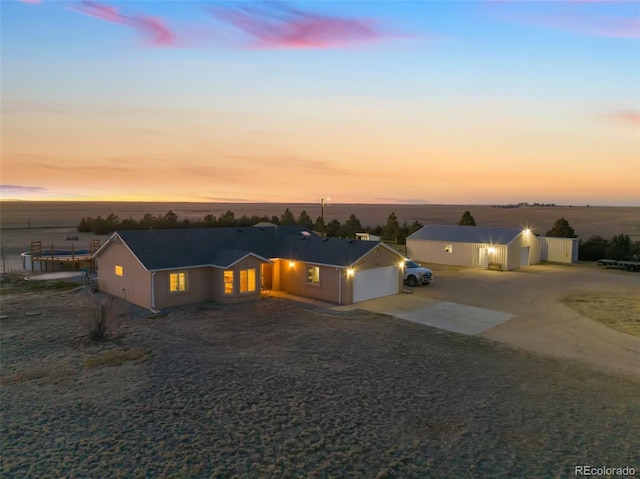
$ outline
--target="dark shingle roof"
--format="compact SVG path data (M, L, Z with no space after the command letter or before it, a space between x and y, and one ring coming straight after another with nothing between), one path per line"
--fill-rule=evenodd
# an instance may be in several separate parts
M489 226L470 226L448 225L427 225L411 235L408 239L457 242L474 243L503 244L508 244L520 234L524 231L521 228Z
M343 266L345 267L351 265L367 253L376 247L380 243L376 242L330 238L325 240L315 235L302 239L298 236L292 236L284 239L280 246L277 257L296 260L329 265Z
M116 232L147 269L152 270L204 265L228 267L246 255L252 253L264 258L281 258L347 267L377 246L377 242L358 241L335 239L323 239L301 226L282 226L277 228L271 227L212 228L200 229L139 230Z

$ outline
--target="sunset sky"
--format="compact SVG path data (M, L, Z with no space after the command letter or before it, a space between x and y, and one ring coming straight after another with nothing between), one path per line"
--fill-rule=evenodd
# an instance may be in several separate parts
M2 160L1 169L2 199L311 202L328 197L339 203L473 203L552 202L560 204L640 205L640 2L595 0L543 2L504 0L450 1L258 2L172 1L82 2L2 0L2 13Z

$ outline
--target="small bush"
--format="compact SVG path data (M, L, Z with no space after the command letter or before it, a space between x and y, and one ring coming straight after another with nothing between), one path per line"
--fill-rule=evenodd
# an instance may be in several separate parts
M120 317L127 316L118 308L110 304L100 303L97 304L89 301L81 303L80 316L80 324L90 342L102 342L106 341L116 334Z

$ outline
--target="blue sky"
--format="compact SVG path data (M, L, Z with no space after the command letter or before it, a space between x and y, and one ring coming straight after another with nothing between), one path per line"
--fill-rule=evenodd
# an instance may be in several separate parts
M522 2L505 0L398 2L63 2L43 0L39 2L2 1L2 196L37 199L226 200L305 202L329 195L343 202L374 202L380 195L401 202L420 200L432 203L504 203L526 201L584 204L640 204L640 3L604 1ZM601 180L616 172L616 188Z

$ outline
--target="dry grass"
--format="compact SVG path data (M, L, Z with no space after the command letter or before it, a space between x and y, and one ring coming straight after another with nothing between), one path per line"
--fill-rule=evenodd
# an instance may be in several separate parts
M148 360L151 356L151 350L145 348L135 347L137 348L125 349L115 349L104 352L104 353L87 358L84 363L86 368L92 368L100 366L116 366L131 361Z
M144 319L144 311L133 311L122 326L127 330L117 345L87 345L77 339L81 329L72 313L82 297L82 293L19 295L9 298L12 313L2 325L0 369L7 376L45 368L45 378L32 371L15 378L24 382L3 386L2 463L0 475L7 477L360 477L372 478L477 477L569 477L571 464L588 464L593 456L605 464L637 464L640 411L636 383L617 376L607 376L568 362L524 353L477 338L456 335L388 317L363 312L337 313L310 310L274 297L251 303L202 308L195 306L172 311L164 318ZM25 321L23 311L43 310L36 319Z
M565 303L583 315L589 318L597 321L617 330L636 336L640 336L640 297L631 293L623 294L607 294L607 295L595 293L592 294L582 293L580 294L575 294L565 298Z
M4 276L0 282L0 295L14 294L33 293L48 291L62 291L75 289L80 287L79 283L67 280L54 280L28 281L24 279L23 275L12 273Z
M43 378L47 375L48 371L43 368L38 368L32 370L22 371L2 378L1 385L12 385L19 384L30 381Z

